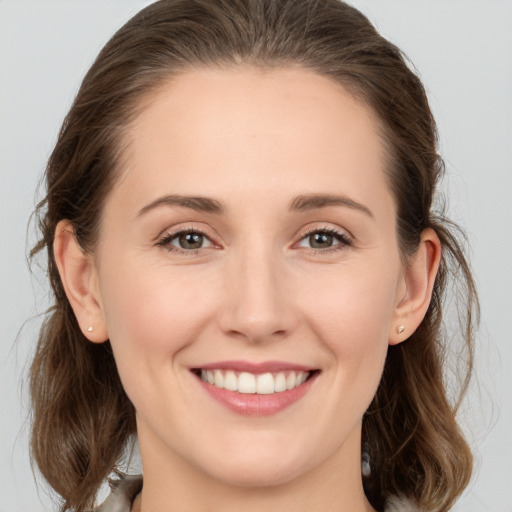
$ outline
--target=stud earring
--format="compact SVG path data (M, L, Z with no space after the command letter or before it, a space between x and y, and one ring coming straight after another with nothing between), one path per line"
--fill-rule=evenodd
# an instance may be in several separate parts
M405 328L403 325L401 325L397 327L397 332L398 334L402 334L404 332Z
M93 326L89 326L87 329L88 332L92 332L93 330Z

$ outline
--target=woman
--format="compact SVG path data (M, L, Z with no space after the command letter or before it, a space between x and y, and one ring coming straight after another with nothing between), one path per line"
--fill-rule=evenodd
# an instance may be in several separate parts
M471 355L472 319L477 300L470 271L448 221L431 207L443 164L436 151L436 130L423 87L394 46L380 36L361 13L339 1L162 0L141 11L111 39L89 71L65 121L46 172L48 196L40 205L42 238L32 254L46 248L56 304L43 327L32 369L33 427L32 452L43 475L63 499L62 511L91 509L98 489L136 434L145 478L125 478L101 510L114 510L120 499L126 510L399 510L448 510L468 483L472 457L455 420L456 409L447 399L442 376L442 299L452 263L462 275L466 290L468 318L461 333Z

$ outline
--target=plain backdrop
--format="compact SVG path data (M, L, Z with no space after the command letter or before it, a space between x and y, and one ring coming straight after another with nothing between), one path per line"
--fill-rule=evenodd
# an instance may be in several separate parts
M461 512L511 512L512 408L512 2L508 0L353 0L353 4L365 12L385 36L401 47L414 63L427 88L441 134L441 150L446 160L448 174L443 186L448 192L451 216L467 230L471 242L473 263L482 302L482 326L476 345L476 375L463 408L462 420L476 455L476 469L472 483L454 510ZM35 267L32 277L26 263L26 250L34 240L33 231L26 228L36 197L36 187L63 118L85 72L104 43L136 11L151 2L139 0L0 0L0 401L0 512L37 512L54 509L43 488L36 489L29 461L27 443L27 397L24 379L42 313L47 305L48 290L42 272Z

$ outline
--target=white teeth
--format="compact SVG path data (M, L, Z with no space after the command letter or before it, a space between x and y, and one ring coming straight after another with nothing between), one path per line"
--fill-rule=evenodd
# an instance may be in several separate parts
M212 370L201 370L201 379L217 387L245 394L271 394L293 389L303 384L309 376L309 372L295 371L273 373L255 374L247 372L242 372L238 373L232 370L225 370L216 369Z
M254 375L246 372L241 372L238 378L238 392L245 394L256 393L256 379Z
M215 386L223 388L224 377L221 371L219 370L215 370L214 373L214 382Z
M225 373L223 387L228 390L233 391L238 391L238 380L236 375L234 371L229 370Z
M286 390L287 389L286 384L286 378L284 373L280 371L276 376L274 380L274 391L277 392L281 392Z
M294 372L290 372L286 379L286 384L287 390L289 390L293 389L296 385L296 376Z
M271 373L266 373L257 376L256 383L256 393L261 394L272 394L275 390L274 379Z

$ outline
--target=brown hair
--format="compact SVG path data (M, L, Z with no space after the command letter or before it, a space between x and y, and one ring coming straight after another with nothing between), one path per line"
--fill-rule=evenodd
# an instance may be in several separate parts
M134 410L122 388L109 342L99 345L88 342L80 330L62 286L54 258L52 246L58 221L69 220L84 251L94 251L103 203L115 183L123 153L123 130L138 113L143 98L174 74L199 66L231 66L244 63L260 66L297 66L310 69L339 83L374 110L384 127L382 136L389 151L388 177L397 205L398 239L405 259L416 250L422 230L431 226L439 236L444 250L431 304L421 325L408 341L389 348L382 381L363 421L363 452L371 470L364 477L365 492L374 507L381 510L390 496L405 496L427 510L447 511L467 484L471 475L472 457L455 419L459 401L453 405L447 397L443 374L444 354L442 316L446 286L450 278L458 279L462 291L460 336L467 350L467 369L461 385L464 392L472 360L472 339L478 304L472 276L456 234L457 229L441 213L432 213L434 193L444 167L437 153L437 132L422 83L407 65L399 49L379 35L362 13L338 0L160 0L141 11L112 37L91 67L64 122L46 170L47 197L37 207L42 238L32 250L32 256L46 248L48 255L48 272L55 299L42 328L30 374L33 411L32 454L44 477L63 499L62 510L82 511L92 506L100 484L114 468L135 429Z

